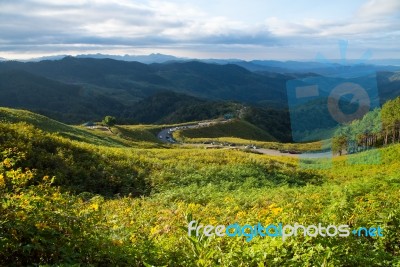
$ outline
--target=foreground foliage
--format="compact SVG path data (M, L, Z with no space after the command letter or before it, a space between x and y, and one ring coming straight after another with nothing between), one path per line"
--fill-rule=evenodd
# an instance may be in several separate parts
M398 176L400 169L400 145L395 145L380 149L380 161L373 165L362 162L375 151L369 151L347 157L335 158L330 169L302 169L296 159L251 154L235 151L175 148L142 148L116 147L73 141L54 133L45 132L25 123L0 123L0 196L0 265L28 265L42 264L57 265L132 266L362 266L400 266L400 232L398 228L400 221L400 180ZM190 217L204 224L261 223L305 224L347 224L354 228L380 225L384 230L384 237L313 238L300 236L288 238L285 242L277 238L256 238L247 243L244 237L197 237L188 238L186 226Z

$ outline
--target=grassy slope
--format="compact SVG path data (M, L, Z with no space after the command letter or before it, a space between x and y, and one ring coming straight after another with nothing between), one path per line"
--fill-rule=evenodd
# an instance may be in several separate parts
M170 149L152 149L97 146L89 142L75 142L63 137L56 137L19 124L12 125L0 123L2 151L9 146L18 147L28 158L22 162L30 167L40 168L40 174L56 175L56 181L66 182L60 178L73 179L92 192L114 194L143 193L147 197L104 199L99 196L62 194L52 191L43 195L40 187L31 187L26 190L6 195L0 220L6 246L4 251L0 250L0 261L2 265L39 263L43 264L80 263L96 265L119 265L142 266L144 261L150 265L212 266L218 264L224 266L398 266L400 260L398 256L400 209L399 199L400 145L395 145L346 157L336 157L331 164L323 162L329 169L306 169L299 167L297 159L250 154L237 151L174 148ZM187 219L191 216L205 224L228 224L236 222L242 225L260 222L266 225L271 223L340 225L347 224L356 227L381 225L385 230L384 238L367 238L351 236L347 238L314 238L292 237L283 243L279 238L255 238L247 243L243 237L214 237L209 240L187 239ZM380 164L365 164L377 158L376 151L380 153ZM2 169L9 163L4 160L1 164Z
M232 143L238 145L247 145L252 144L262 148L281 150L294 150L302 152L309 151L317 151L327 149L326 142L294 143L283 143L277 142L275 138L263 130L245 121L240 120L236 120L231 123L214 125L210 127L184 130L180 130L173 133L174 138L180 141L184 141L186 143L202 143L211 141Z
M289 150L301 152L313 151L317 151L324 150L328 148L323 142L317 141L319 142L303 143L289 143L271 142L257 141L239 138L233 137L222 137L220 138L197 138L185 139L186 143L191 143L198 144L206 142L229 143L241 146L250 145L254 145L260 148L272 149L277 150Z
M29 111L6 108L0 108L0 120L12 123L17 122L25 122L47 132L54 133L70 139L91 144L118 147L153 147L161 144L157 138L157 133L163 129L172 127L192 124L197 122L168 125L120 125L112 128L113 134L97 130L91 130L81 126L70 126ZM264 148L294 150L302 151L317 150L321 147L321 143L317 142L306 144L285 144L273 141L274 138L264 131L245 121L236 121L226 124L221 124L205 128L179 131L173 135L180 141L184 135L186 142L199 143L210 140L233 143L241 145L253 144ZM272 141L257 141L251 138L260 134L261 138Z
M194 138L210 138L231 137L235 137L245 139L261 141L277 141L274 137L269 134L261 129L245 121L239 120L235 120L231 122L218 124L208 127L193 129L182 130L173 135L179 140L185 139L185 141L189 141Z
M157 143L161 142L156 138L156 135L151 132L152 127L147 127L143 125L135 125L133 126L116 126L112 127L112 131L120 137L124 139L125 139L138 142L150 142Z
M116 131L116 132L121 131L121 134L125 134L129 137L133 137L137 131L146 131L156 137L159 132L164 129L169 128L180 126L190 125L198 123L197 121L192 121L194 122L190 122L171 124L153 124L155 125L148 124L128 125L120 125L112 129ZM154 141L153 137L147 136L146 138L150 139ZM127 133L126 131L131 131L131 133Z
M0 121L12 123L23 122L34 126L46 132L53 133L72 140L83 142L96 145L100 145L114 147L119 147L138 146L151 147L158 143L157 142L156 138L150 138L153 134L146 129L142 128L135 129L132 131L128 129L119 132L118 130L113 133L105 132L98 130L91 130L81 126L71 126L32 112L24 110L20 110L0 107Z

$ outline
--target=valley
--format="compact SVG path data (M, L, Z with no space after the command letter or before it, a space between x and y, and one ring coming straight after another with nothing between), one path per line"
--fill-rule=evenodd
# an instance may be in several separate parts
M321 266L328 262L328 266L389 266L398 264L398 224L400 220L399 193L399 174L398 113L399 103L396 73L379 74L380 99L390 98L358 120L332 128L333 135L327 139L293 143L292 117L299 115L287 109L284 87L286 76L255 73L237 66L210 66L205 63L177 63L154 66L105 60L98 61L67 58L57 62L21 63L12 62L0 63L0 90L2 105L0 109L0 192L2 197L0 227L0 265L23 265L36 264L59 265L76 263L97 266L173 266L177 261L182 266L261 266ZM299 235L284 240L270 237L255 237L248 243L244 237L188 236L187 224L193 220L212 225L223 224L300 224L348 225L354 232L365 226L378 226L385 231L382 237L353 236L324 238ZM310 105L299 105L296 110L308 112L315 122L324 118L323 110L312 110ZM375 257L364 257L373 250ZM249 86L234 87L243 82Z

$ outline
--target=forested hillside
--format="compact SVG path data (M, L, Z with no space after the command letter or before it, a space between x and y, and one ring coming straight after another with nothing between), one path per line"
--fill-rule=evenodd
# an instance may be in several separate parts
M332 143L334 152L341 154L345 152L350 154L353 153L367 150L391 143L396 143L400 142L400 97L399 97L385 103L382 107L382 109L378 108L368 113L361 119L352 122L339 128L335 133Z
M160 90L169 90L203 98L217 100L232 100L255 103L263 100L267 100L280 106L285 100L285 75L274 78L254 73L235 65L221 65L196 62L173 63L167 64L152 64L148 65L136 62L129 62L106 59L78 58L67 57L61 60L22 63L18 62L0 62L0 71L11 70L21 70L64 83L86 85L90 89L102 92L109 97L113 97L123 103L127 103L126 97L141 99L151 95Z

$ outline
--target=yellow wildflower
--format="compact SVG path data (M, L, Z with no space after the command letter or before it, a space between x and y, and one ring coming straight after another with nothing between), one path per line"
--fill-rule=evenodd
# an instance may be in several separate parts
M243 211L239 211L236 215L236 218L241 219L242 218L246 218L247 214L247 213Z
M94 204L90 205L90 209L91 207L94 211L98 211L99 207L98 203L92 203Z
M5 185L5 180L3 174L0 174L0 188L4 187Z
M276 215L282 212L283 209L278 207L276 208L271 209L271 210L274 216L275 215Z

